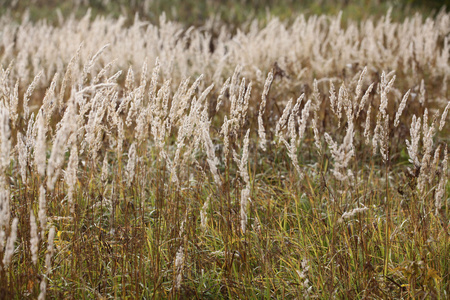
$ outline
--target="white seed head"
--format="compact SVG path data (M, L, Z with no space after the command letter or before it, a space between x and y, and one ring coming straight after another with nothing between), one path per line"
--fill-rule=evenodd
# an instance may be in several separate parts
M400 117L406 105L406 103L410 93L410 90L408 90L405 94L401 102L395 117L394 126L397 127L399 125Z
M39 240L37 232L37 225L35 216L33 212L34 211L30 211L30 246L32 257L32 261L34 265L36 265L38 256L38 246Z
M17 237L18 218L14 218L13 222L12 223L10 235L7 241L2 262L5 268L9 268L8 267L11 261L11 259L14 253L14 245L16 241Z
M137 158L136 155L136 145L134 142L130 147L129 151L128 152L128 162L126 167L127 181L127 186L130 187L134 177L135 171L135 166Z
M441 132L444 127L446 122L447 115L450 107L450 101L449 101L446 106L442 114L440 122L439 130L440 130Z
M41 185L39 191L39 210L38 214L41 230L41 238L44 234L44 232L46 228L47 222L47 212L46 199L45 195L46 193L45 189L43 185Z
M37 125L37 134L35 144L34 155L35 161L35 165L40 176L45 176L46 162L46 128L44 120L42 113L38 114L36 123L35 128Z

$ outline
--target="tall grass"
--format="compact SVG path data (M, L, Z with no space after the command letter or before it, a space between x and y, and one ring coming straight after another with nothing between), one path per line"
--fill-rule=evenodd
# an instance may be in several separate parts
M341 26L341 17L301 16L289 24L275 18L263 25L256 21L234 34L216 20L197 28L186 28L161 16L159 26L145 23L136 18L133 25L125 27L123 18L69 19L56 26L40 23L10 23L8 17L1 18L0 130L0 295L4 298L272 298L448 298L450 249L449 244L448 123L449 43L450 14L440 13L436 18L423 20L419 14L400 23L392 22L389 17Z

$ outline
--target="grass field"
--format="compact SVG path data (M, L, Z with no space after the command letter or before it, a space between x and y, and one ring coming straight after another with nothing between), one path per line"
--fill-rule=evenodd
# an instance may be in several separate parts
M132 1L127 7L120 1L74 1L76 8L54 1L16 1L2 7L0 18L0 293L0 299L444 299L450 298L450 191L448 162L450 91L450 14L445 11L412 3L396 2L391 7L383 1L339 1L336 9L326 0L320 4L288 2L270 8L263 0L257 6L248 1L223 2L215 9L212 1L196 6L191 1L176 1L173 9L160 1Z

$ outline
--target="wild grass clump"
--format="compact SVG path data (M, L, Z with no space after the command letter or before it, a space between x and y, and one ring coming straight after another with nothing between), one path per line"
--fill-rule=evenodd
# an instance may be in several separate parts
M448 156L449 128L449 29L450 15L441 12L435 19L410 18L399 24L391 21L389 15L379 20L368 20L342 28L340 17L299 17L289 25L275 18L262 27L256 21L234 34L213 22L201 28L188 28L162 18L158 26L141 22L137 17L130 27L110 18L67 20L55 27L42 22L13 24L1 17L0 61L4 64L0 76L0 295L4 298L276 298L448 298L450 266Z

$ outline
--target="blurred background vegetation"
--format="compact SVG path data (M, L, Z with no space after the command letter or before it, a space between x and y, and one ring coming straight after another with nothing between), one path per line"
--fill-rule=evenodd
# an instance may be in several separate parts
M85 0L61 1L57 0L0 0L0 15L7 14L17 20L21 19L27 10L30 21L45 19L52 23L58 22L58 10L64 18L73 15L78 18L84 16L90 7L93 18L99 15L107 15L115 17L122 15L128 16L130 20L137 13L141 19L157 23L160 15L164 12L168 19L177 21L190 25L201 25L209 18L217 16L229 25L239 25L255 18L262 19L269 13L284 19L289 19L301 13L306 15L319 14L336 14L342 10L344 20L352 19L357 21L371 16L376 18L385 15L390 7L392 10L392 19L400 21L407 17L419 12L426 17L434 15L442 9L448 10L450 6L450 0L395 0L391 1L377 0L281 0L277 1L269 0L240 0L234 1L222 0Z

